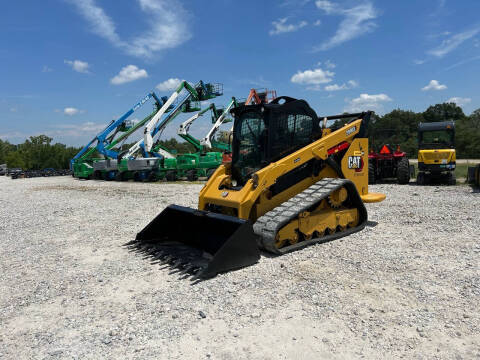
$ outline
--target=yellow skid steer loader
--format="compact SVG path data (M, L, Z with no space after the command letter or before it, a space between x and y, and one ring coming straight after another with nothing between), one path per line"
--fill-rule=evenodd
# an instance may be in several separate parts
M368 193L368 141L366 131L371 112L355 114L331 116L320 119L306 101L280 96L268 104L245 105L233 109L234 125L232 148L233 152L232 162L220 166L211 177L200 192L198 210L176 205L169 205L127 245L133 249L150 255L180 273L197 278L209 278L217 274L256 263L260 257L260 249L276 254L281 254L316 243L336 239L363 230L367 221L367 211L363 203L383 201L385 194ZM328 120L348 121L345 125L334 131L326 127Z

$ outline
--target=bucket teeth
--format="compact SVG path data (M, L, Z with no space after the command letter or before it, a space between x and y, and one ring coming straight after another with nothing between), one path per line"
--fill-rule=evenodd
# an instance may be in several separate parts
M142 230L135 236L138 240L129 242L129 250L148 255L150 262L177 269L176 274L191 274L203 279L207 276L212 277L219 273L234 270L251 265L258 261L260 254L257 244L257 238L249 221L232 216L174 205L169 205L159 214ZM188 224L188 226L174 226L179 223Z
M194 265L190 264L186 265L183 269L184 270L181 270L180 274L187 274L191 272L195 267Z
M162 260L162 264L168 264L172 261L173 257L171 256L167 256L169 255L165 256Z
M182 263L183 263L185 262L181 259L177 259L173 262L172 266L177 268L180 267L181 267Z
M124 244L124 246L130 246L135 245L140 242L137 240L133 240L131 241L130 241Z
M152 247L152 245L150 244L145 244L143 245L139 245L138 247L140 251L144 252L148 252Z
M202 272L200 268L196 270L191 279L192 282L196 282L201 280L201 276L200 276Z
M151 256L157 256L155 255L159 252L158 251L155 247L150 248L152 249L147 250L148 255Z

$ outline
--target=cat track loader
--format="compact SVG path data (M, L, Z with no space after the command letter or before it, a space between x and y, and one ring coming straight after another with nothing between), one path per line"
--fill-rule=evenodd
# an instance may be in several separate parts
M316 243L336 239L363 230L367 221L367 211L363 203L383 201L385 194L368 193L368 140L365 134L371 112L326 117L321 120L307 102L287 97L280 97L267 104L244 105L232 109L234 124L232 148L232 162L220 165L200 192L198 210L172 204L166 208L137 235L136 239L126 245L134 251L150 255L160 263L187 277L192 276L197 279L210 278L220 273L254 264L260 259L260 249L276 254L282 254ZM346 125L335 131L326 128L327 120L351 118Z

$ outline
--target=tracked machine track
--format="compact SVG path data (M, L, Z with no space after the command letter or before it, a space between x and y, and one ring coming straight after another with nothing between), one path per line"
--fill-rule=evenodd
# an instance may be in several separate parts
M353 233L362 230L365 226L368 218L366 209L354 185L350 180L337 178L324 178L308 188L257 219L253 225L253 229L258 238L259 247L271 253L282 254L302 248L315 243L333 240ZM279 243L279 236L282 229L301 218L306 219L311 216L323 203L328 202L328 208L323 211L334 211L337 220L345 210L357 209L355 222L349 222L344 226L326 227L324 231L314 231L314 236L298 233L298 238L293 241L284 241L284 245ZM343 188L346 190L346 197L342 204L332 204L332 196Z

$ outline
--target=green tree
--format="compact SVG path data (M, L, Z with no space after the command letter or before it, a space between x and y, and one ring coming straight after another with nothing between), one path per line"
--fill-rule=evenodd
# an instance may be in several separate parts
M9 153L16 150L16 146L12 144L11 144L7 141L2 141L0 138L0 164L2 164L6 163L6 158L8 154Z
M453 120L454 121L464 119L465 115L462 109L454 103L443 103L441 104L437 104L429 107L423 114L423 116L426 122L436 122Z
M18 151L12 151L7 154L6 159L6 163L8 168L18 168L27 169L27 167L21 155Z
M396 109L380 117L376 116L372 119L369 128L369 141L372 147L376 150L385 144L396 145L400 145L402 151L405 151L409 157L415 156L417 149L417 134L418 124L424 120L422 114L398 109Z
M480 109L477 109L469 116L459 120L456 123L456 140L457 158L480 158Z

